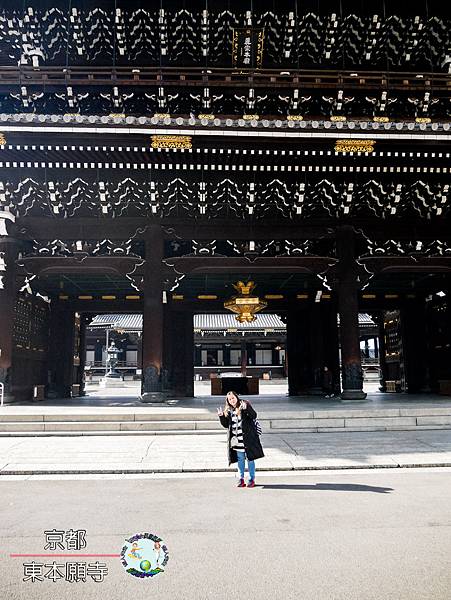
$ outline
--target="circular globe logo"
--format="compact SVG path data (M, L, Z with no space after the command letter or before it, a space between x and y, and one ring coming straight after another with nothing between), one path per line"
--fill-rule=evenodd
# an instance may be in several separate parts
M141 533L133 536L125 540L126 542L121 551L121 561L127 573L139 578L152 577L164 571L169 558L168 548L163 543L162 539L155 535L150 533Z

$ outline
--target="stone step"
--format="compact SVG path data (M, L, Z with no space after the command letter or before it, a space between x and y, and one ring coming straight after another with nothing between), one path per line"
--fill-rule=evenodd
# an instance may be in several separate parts
M91 431L107 431L117 433L125 431L156 431L160 430L175 431L181 430L194 432L199 429L208 431L213 430L225 430L217 421L207 421L209 422L180 420L174 421L136 421L132 420L112 421L59 421L48 421L42 422L22 421L24 422L12 421L4 422L0 423L0 432L36 432Z
M216 419L204 420L196 420L178 419L179 415L172 415L178 418L171 420L164 419L158 420L154 419L142 420L140 415L133 415L136 419L105 419L101 420L67 419L61 415L36 415L42 417L37 420L0 420L0 436L25 435L100 435L137 434L174 434L224 433L224 429ZM264 433L328 433L359 431L393 431L432 429L451 429L451 415L423 414L419 416L382 416L327 418L316 417L310 418L289 418L259 419Z
M364 426L366 421L370 421L372 425L379 424L383 426L396 419L399 424L415 424L414 419L418 420L418 424L451 424L451 405L440 407L366 408L345 408L309 410L265 410L260 412L259 420L262 424L271 422L271 427L278 428L318 426L347 426L352 421L355 425ZM88 410L54 409L47 410L36 407L16 407L8 406L0 410L0 430L5 423L42 423L78 422L89 423L168 422L205 422L207 428L209 423L215 423L220 426L215 412L172 407L156 412L142 410Z
M211 420L219 421L210 413L193 413L173 412L158 414L160 413L115 413L111 412L85 413L66 413L62 412L48 413L36 413L0 412L0 424L10 422L106 422L159 421L213 421Z
M177 435L221 435L222 431L206 430L198 430L190 429L188 430L128 430L130 431L123 430L119 431L109 430L93 430L89 431L83 430L55 431L0 432L0 438L15 437L69 437L92 436L130 436Z

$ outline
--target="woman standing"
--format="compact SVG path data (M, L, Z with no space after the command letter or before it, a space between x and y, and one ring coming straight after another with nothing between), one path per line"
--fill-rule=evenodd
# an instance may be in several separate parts
M241 400L235 392L228 392L226 396L226 400L224 409L218 407L218 416L223 427L228 429L228 435L227 439L228 447L228 455L229 465L237 462L240 475L240 481L237 487L246 487L244 480L245 464L246 457L248 462L249 480L247 487L256 487L255 486L255 460L264 456L263 450L260 441L255 422L257 414L251 405L247 402Z

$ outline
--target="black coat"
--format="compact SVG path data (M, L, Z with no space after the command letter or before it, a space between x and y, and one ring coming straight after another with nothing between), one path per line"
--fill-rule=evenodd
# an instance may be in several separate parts
M264 457L264 455L259 436L257 432L254 420L257 416L257 414L251 405L246 402L246 409L241 409L243 440L248 460L253 460ZM221 415L219 418L223 427L228 429L227 443L228 453L228 459L229 465L238 462L237 451L230 447L230 442L232 435L232 419L230 413L227 415Z

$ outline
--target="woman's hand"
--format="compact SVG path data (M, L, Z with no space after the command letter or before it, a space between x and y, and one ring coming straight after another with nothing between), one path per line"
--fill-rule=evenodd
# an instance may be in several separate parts
M220 406L219 408L218 406L217 411L218 416L223 416L224 414L223 410Z
M247 408L247 404L246 401L241 401L241 409L244 410Z

